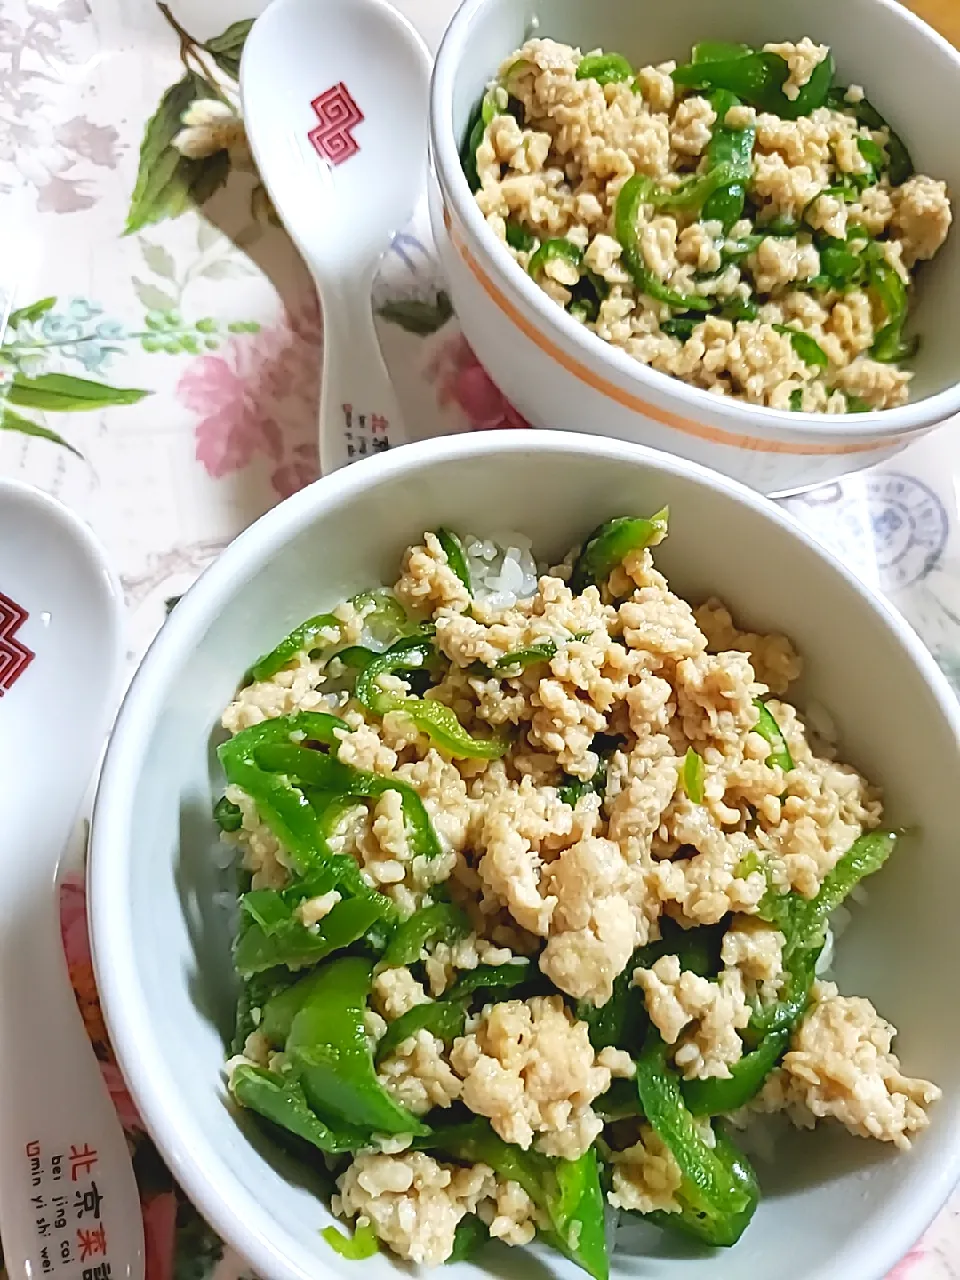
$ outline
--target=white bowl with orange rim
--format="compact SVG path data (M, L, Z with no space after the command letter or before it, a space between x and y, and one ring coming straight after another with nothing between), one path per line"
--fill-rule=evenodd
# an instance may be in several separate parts
M730 0L720 8L710 0L672 0L669 5L596 0L465 0L451 23L437 57L431 92L431 148L436 180L431 189L431 217L453 302L467 339L504 393L533 426L582 431L638 442L702 463L770 494L790 493L883 461L960 412L956 335L960 330L960 233L953 231L933 262L925 265L911 309L912 326L924 336L907 405L882 411L837 415L780 411L699 389L646 366L591 332L549 298L516 262L487 225L464 177L459 152L471 110L503 61L533 33L586 49L617 50L637 66L684 59L694 43L705 40L742 41L755 46L807 36L832 47L841 83L864 84L872 101L907 142L919 171L946 180L951 193L960 192L960 155L951 124L960 118L960 56L940 35L892 0L809 0L800 18L762 0Z

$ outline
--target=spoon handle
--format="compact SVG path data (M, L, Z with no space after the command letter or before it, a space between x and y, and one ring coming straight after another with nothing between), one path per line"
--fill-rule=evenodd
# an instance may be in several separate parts
M30 896L20 895L17 912L7 915L0 958L0 1216L6 1265L11 1278L79 1280L83 1275L99 1280L135 1280L143 1274L142 1219L138 1192L123 1131L87 1035L68 976L60 939L55 883L49 881Z
M324 316L324 348L320 432L320 456L322 473L326 475L350 462L404 443L406 438L398 402L384 360L374 324L371 294L372 276L345 287L324 282L321 293Z

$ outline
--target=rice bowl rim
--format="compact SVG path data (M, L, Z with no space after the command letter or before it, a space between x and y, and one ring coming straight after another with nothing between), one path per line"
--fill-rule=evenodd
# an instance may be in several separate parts
M637 444L568 432L507 430L453 436L412 444L365 461L321 479L266 513L228 546L183 597L150 646L126 693L107 749L95 804L88 862L89 924L95 973L107 1029L119 1065L146 1128L178 1183L211 1225L266 1280L312 1280L325 1271L322 1260L300 1267L292 1257L298 1247L276 1228L261 1203L236 1180L231 1167L213 1143L195 1129L178 1099L179 1087L167 1064L167 1051L157 1035L138 975L138 944L127 899L128 867L136 851L134 798L152 728L184 662L221 611L279 551L328 512L392 479L415 476L419 468L496 455L506 466L516 454L556 455L575 465L578 457L593 457L687 480L723 495L798 541L844 583L894 636L905 659L914 666L930 690L956 741L960 745L960 706L934 660L905 620L788 514L742 484L688 461ZM960 1179L960 1142L941 1166L923 1165L914 1175L909 1209L868 1242L874 1275L881 1276L913 1245ZM828 1280L829 1273L820 1271L815 1280Z
M438 49L430 86L429 145L450 234L458 229L449 225L451 210L470 243L464 246L471 259L466 266L494 277L479 285L499 291L508 310L505 318L518 328L511 296L537 315L537 325L548 343L550 330L566 347L576 347L588 373L607 366L618 378L632 383L648 397L675 398L686 417L664 424L679 432L695 426L699 432L718 433L728 447L751 448L750 439L740 434L750 430L756 443L752 447L789 450L820 436L824 443L807 447L829 453L832 441L838 453L867 448L870 441L890 444L917 436L944 423L960 411L960 378L939 391L895 408L854 414L836 415L779 410L730 397L721 397L644 365L583 326L554 301L522 270L487 224L465 179L453 123L454 86L470 41L471 30L483 11L499 0L464 0L449 24ZM960 54L945 38L895 0L869 0L915 30L954 64L955 74L960 78ZM674 411L646 400L655 416L674 417ZM565 363L566 351L545 351L557 363ZM617 397L628 394L611 382Z

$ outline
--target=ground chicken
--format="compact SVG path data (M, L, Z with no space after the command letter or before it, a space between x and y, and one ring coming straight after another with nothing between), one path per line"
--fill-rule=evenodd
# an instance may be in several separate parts
M643 1124L639 1142L623 1150L612 1152L611 1190L607 1193L609 1201L615 1208L640 1213L663 1212L670 1213L679 1212L682 1208L675 1196L682 1183L681 1171L672 1153L650 1126Z
M643 990L648 1014L668 1045L679 1045L672 1057L686 1079L718 1077L730 1078L729 1067L739 1061L744 1048L739 1033L748 1023L751 1011L745 999L741 975L738 969L726 969L715 982L683 969L677 955L662 956L650 969L637 969L633 979Z
M816 982L812 1002L777 1073L768 1080L757 1106L763 1110L785 1110L799 1127L812 1127L820 1117L834 1117L854 1134L890 1142L903 1149L909 1148L911 1137L928 1126L927 1108L941 1096L940 1088L927 1081L904 1076L890 1045L896 1033L865 998L840 996L834 983Z
M670 75L674 62L639 68L633 80L602 85L590 76L578 77L582 51L548 38L534 37L509 56L500 69L500 96L475 155L479 185L475 198L491 229L523 270L528 271L535 249L510 245L517 224L539 241L564 238L580 253L547 257L535 279L551 299L567 309L584 289L598 293L593 311L572 312L589 330L652 368L710 392L781 410L845 414L864 402L872 409L894 408L906 401L911 371L865 359L873 340L872 326L850 325L845 292L820 289L824 241L846 238L851 227L861 227L885 246L899 246L907 284L914 264L935 255L950 228L951 210L945 185L921 174L891 188L888 172L875 173L863 152L886 145L886 135L859 123L854 110L864 91L854 85L840 105L814 107L792 120L740 104L726 111L725 128L755 130L747 208L757 212L737 222L724 239L722 225L699 220L696 209L664 206L663 194L695 178L718 125L708 94L676 85ZM635 228L638 251L649 274L675 293L706 297L715 311L689 332L664 329L673 312L637 286L626 266L616 218L618 192L637 173L663 188L659 198L640 201ZM786 63L782 92L796 103L829 55L829 48L806 37L763 46ZM483 627L464 616L461 600L453 603L462 621L442 623L450 644L486 663L497 651L483 648ZM801 330L818 343L827 364L808 364L776 325ZM821 323L787 312L786 299L799 292L826 311ZM760 308L760 318L721 314L749 300ZM763 234L764 228L779 221L800 227L794 234Z
M590 1145L603 1126L589 1104L610 1086L611 1070L597 1065L586 1024L575 1022L559 997L537 997L525 1002L509 1000L486 1009L474 1028L455 1042L449 1060L463 1082L461 1100L475 1113L488 1116L497 1134L527 1150L537 1137L537 1146L543 1153L574 1159Z

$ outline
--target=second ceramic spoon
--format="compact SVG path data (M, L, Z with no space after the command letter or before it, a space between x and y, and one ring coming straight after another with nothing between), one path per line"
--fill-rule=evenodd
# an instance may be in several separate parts
M247 37L241 68L241 93L247 133L256 164L278 214L313 275L324 309L324 348L320 440L321 467L326 474L354 458L405 442L400 413L374 328L371 294L377 265L394 235L410 220L425 185L430 55L416 30L384 0L273 0Z

